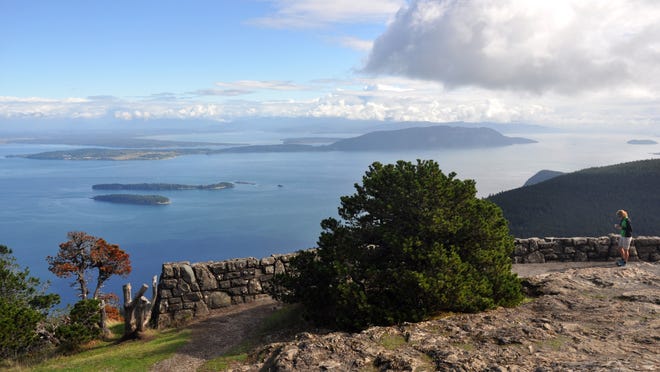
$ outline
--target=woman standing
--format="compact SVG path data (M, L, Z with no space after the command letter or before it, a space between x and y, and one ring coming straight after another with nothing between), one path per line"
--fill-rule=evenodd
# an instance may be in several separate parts
M618 210L616 213L621 220L619 224L615 224L614 227L620 230L619 247L621 258L617 263L618 266L625 266L629 258L630 245L632 240L632 228L630 220L628 214L625 210Z

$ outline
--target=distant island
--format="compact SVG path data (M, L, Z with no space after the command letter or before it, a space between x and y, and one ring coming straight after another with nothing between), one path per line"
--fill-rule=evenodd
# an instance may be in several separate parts
M417 127L395 130L371 132L360 136L339 140L329 145L315 146L297 143L292 143L276 145L258 145L227 148L213 151L213 153L260 153L283 152L371 151L402 151L440 149L455 149L497 147L518 144L536 143L536 141L529 139L517 137L508 137L492 129L483 127L475 128L457 127L439 125L427 127Z
M493 129L485 127L457 127L442 125L437 125L426 127L417 127L394 130L372 132L352 138L341 139L327 145L310 145L311 139L287 140L282 144L236 146L223 149L205 149L201 148L175 149L114 149L92 148L47 152L25 155L9 155L9 157L20 157L32 159L51 160L160 160L172 158L180 155L236 153L320 152L337 151L402 151L448 149L464 149L509 146L509 145L535 143L534 140L518 137L508 137Z
M228 182L221 182L219 183L204 185L189 185L165 183L149 183L127 184L112 183L110 184L94 184L91 189L98 190L169 190L217 190L233 188L235 184Z
M170 204L170 199L166 197L158 195L148 195L126 194L109 194L107 195L99 195L91 198L98 201L124 204L145 205L165 205Z
M627 141L628 144L637 145L650 145L659 144L656 141L648 139L635 139Z
M85 148L83 149L52 151L25 155L8 155L8 157L17 157L42 160L109 160L116 161L139 160L161 160L168 159L183 155L202 154L209 154L209 149L183 149L169 150L165 149L161 150L153 149L114 149L92 148Z

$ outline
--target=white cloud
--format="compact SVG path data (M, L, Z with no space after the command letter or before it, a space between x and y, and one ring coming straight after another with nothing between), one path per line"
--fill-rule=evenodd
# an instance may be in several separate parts
M363 52L368 52L372 49L373 45L373 41L369 40L365 40L354 37L344 37L339 39L339 44L340 44L351 49Z
M269 81L247 80L240 80L242 81L228 82L216 82L215 85L221 87L231 90L242 91L263 90L286 91L306 90L308 87L296 84L290 81Z
M308 0L269 0L274 8L274 14L251 21L259 25L276 28L309 28L320 27L335 23L346 23L357 22L364 23L373 22L380 23L386 20L405 4L405 0L336 0L330 1Z
M364 69L370 73L395 75L438 81L449 87L474 86L500 90L505 89L539 93L551 91L565 94L600 89L637 86L657 91L659 83L654 77L660 75L660 3L646 0L557 0L553 1L503 0L412 0L408 6L401 9L384 34L377 39Z

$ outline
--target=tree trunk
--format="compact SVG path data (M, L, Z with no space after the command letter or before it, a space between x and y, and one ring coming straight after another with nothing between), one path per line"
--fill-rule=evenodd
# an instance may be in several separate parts
M154 276L152 283L152 300L147 299L144 295L148 288L148 284L144 284L131 300L131 287L130 282L123 286L124 298L124 334L123 339L131 339L140 338L142 333L146 328L149 322L151 313L151 308L156 299L157 289L156 291L157 281L157 276Z

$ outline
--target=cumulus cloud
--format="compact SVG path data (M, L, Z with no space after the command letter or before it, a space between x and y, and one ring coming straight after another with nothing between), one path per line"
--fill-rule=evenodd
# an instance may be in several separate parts
M572 93L596 89L637 86L641 89L656 90L658 82L650 76L657 76L660 71L660 6L657 2L644 0L559 0L550 2L518 0L413 0L398 12L395 19L376 41L364 69L367 73L397 75L442 82L446 87L476 86L488 89Z
M337 0L329 1L307 0L269 0L274 9L274 13L265 17L252 20L252 23L267 27L280 28L311 28L325 26L332 23L367 22L381 22L387 19L405 4L405 0Z

